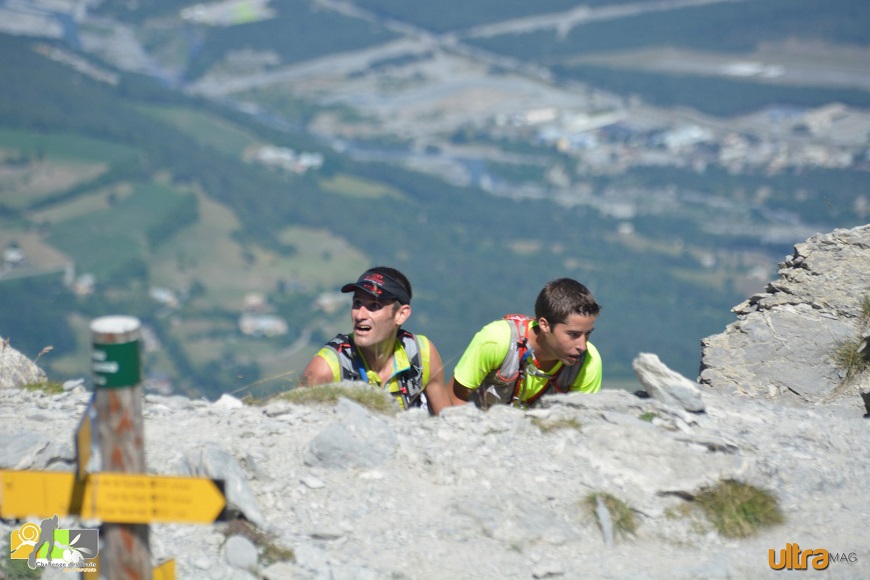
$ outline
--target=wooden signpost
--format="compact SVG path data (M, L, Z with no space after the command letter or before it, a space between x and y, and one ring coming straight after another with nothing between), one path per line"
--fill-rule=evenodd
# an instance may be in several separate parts
M76 472L0 471L0 518L44 517L77 515L83 518L102 520L100 553L97 559L100 577L114 578L172 580L175 576L175 562L171 560L151 568L148 523L211 523L224 518L226 503L223 481L201 478L147 475L145 465L139 334L141 325L136 318L125 316L109 316L96 319L91 323L93 341L92 366L96 390L75 432ZM102 472L87 474L86 470L92 451L91 411L96 409L96 422L102 465Z
M137 318L126 316L109 316L95 319L90 326L92 337L92 368L94 376L98 431L103 472L146 473L144 448L143 397L141 385L140 323ZM101 564L109 578L125 577L130 579L151 578L149 527L145 524L127 524L106 521L102 527Z

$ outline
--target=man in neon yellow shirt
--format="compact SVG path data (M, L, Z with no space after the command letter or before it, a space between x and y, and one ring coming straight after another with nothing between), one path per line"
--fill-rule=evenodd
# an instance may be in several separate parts
M319 351L303 370L300 387L331 383L343 380L364 381L393 395L402 408L426 407L431 414L438 414L445 407L454 404L444 380L442 360L434 344L422 335L414 335L400 327L411 315L412 286L407 278L396 269L381 266L365 271L356 282L344 285L340 291L354 294L351 311L353 330L351 334L339 334Z
M530 407L544 394L573 392L596 393L600 391L602 379L602 364L600 355L589 339L601 308L585 285L568 277L550 281L539 293L535 305L535 318L513 314L487 325L475 335L454 370L452 389L458 400L471 400L484 410L494 404L510 404L524 408Z

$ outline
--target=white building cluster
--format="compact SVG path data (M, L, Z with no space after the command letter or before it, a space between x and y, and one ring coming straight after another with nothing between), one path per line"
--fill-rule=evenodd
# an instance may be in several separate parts
M267 145L257 147L246 152L246 158L266 166L274 167L298 174L303 174L310 170L320 169L324 162L324 157L321 153L302 152L298 153L292 149Z
M246 336L268 337L281 336L287 334L289 327L286 321L282 317L267 312L268 302L265 296L259 293L249 293L244 297L243 310L238 320L239 331Z
M841 104L832 104L805 111L773 107L724 126L689 121L655 125L634 119L626 109L591 113L564 111L553 108L530 110L522 114L495 117L492 121L494 132L529 138L576 158L581 169L595 173L617 173L634 166L652 165L703 168L712 164L720 165L735 173L751 170L762 170L771 175L792 168L813 167L843 169L868 164L870 147L870 113L849 108Z

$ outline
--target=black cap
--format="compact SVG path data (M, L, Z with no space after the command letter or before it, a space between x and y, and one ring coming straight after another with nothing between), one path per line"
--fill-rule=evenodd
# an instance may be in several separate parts
M341 292L346 293L362 290L376 298L387 300L394 299L403 304L410 304L410 298L406 289L399 283L387 275L372 270L368 270L360 276L357 282L346 284L341 288Z

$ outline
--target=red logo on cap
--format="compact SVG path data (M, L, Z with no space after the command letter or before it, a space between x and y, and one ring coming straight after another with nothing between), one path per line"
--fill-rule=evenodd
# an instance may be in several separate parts
M380 288L374 283L370 283L372 284L365 284L364 287L371 292L376 295L380 295L382 292L381 288Z

